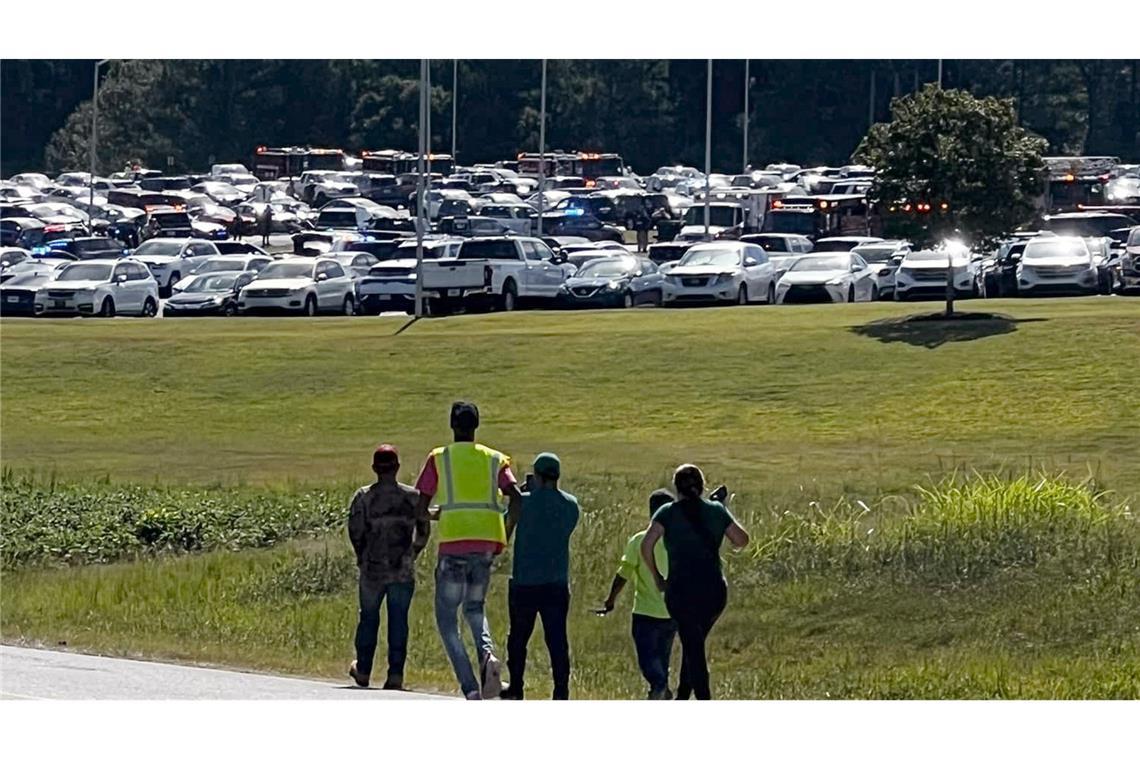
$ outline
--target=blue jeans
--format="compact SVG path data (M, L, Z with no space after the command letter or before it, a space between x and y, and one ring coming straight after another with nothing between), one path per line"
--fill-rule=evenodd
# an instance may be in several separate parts
M632 635L635 645L639 667L652 692L663 692L668 687L670 660L678 625L671 619L653 617L634 613L632 617Z
M390 583L385 583L361 576L359 586L359 619L355 636L357 671L364 675L370 675L377 644L381 603L387 598L388 630L388 680L402 680L407 651L408 633L408 613L415 586L414 581Z
M476 646L479 664L494 651L488 622L485 615L485 599L489 585L493 554L479 553L439 556L435 574L435 615L438 630L462 691L465 695L480 690L480 681L476 676L461 637L457 623L457 616L460 606Z

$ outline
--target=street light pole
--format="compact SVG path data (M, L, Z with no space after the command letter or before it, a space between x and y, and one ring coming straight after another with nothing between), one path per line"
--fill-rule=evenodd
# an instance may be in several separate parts
M416 233L417 244L416 253L417 263L416 267L415 306L414 312L416 318L422 317L424 309L422 280L424 208L424 172L425 134L425 115L427 111L427 60L421 58L419 92L418 140L419 144L417 172Z
M428 59L425 65L425 88L427 93L426 97L425 114L424 120L425 122L425 141L426 181L425 179L426 187L430 188L431 162L431 82L430 59Z
M546 102L547 60L542 58L540 101L540 130L539 175L538 236L542 235L543 229L545 164L545 126Z
M93 223L92 219L94 207L94 183L96 172L97 132L99 73L99 68L111 59L104 59L96 62L94 67L93 84L92 122L91 138L89 148L90 171L89 186L88 234L93 234Z
M706 122L705 171L704 230L706 237L709 233L710 219L710 203L711 193L709 176L711 172L711 134L712 112L712 69L713 63L712 59L707 59Z
M458 97L457 84L458 58L453 61L453 78L452 97L453 103L451 133L451 153L453 166L457 160L456 136L457 118L457 101Z
M750 82L749 67L750 61L745 58L744 91L744 108L743 131L743 156L742 171L747 173L749 162L748 144L749 138L749 100Z
M938 58L938 70L937 68L938 76L938 85L939 89L942 89L943 81L943 60Z

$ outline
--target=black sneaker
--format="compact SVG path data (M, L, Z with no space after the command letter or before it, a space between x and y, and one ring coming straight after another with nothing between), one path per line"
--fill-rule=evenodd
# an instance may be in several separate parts
M382 687L383 690L395 690L402 691L404 690L402 677L388 676Z
M357 661L353 660L350 666L348 673L358 687L365 688L369 688L370 678L369 674L362 674L357 671Z
M509 685L500 692L500 699L505 700L509 700L520 701L524 699L523 690L514 688Z

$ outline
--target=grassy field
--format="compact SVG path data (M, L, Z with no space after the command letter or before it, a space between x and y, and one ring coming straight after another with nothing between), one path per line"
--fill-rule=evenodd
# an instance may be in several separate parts
M572 623L576 696L633 697L641 693L624 613L600 620L589 613L605 592L624 538L644 523L644 499L682 459L695 461L738 493L734 508L757 538L756 550L729 559L730 607L713 638L714 691L724 697L1140 697L1140 608L1135 523L1124 508L1140 491L1139 301L1115 298L978 303L1006 318L946 326L901 321L931 306L890 304L577 314L527 313L420 322L407 328L400 319L4 322L0 327L0 455L20 476L5 482L5 518L27 504L85 505L67 520L11 532L37 549L17 560L4 545L3 639L340 677L351 652L353 570L344 538L303 538L328 524L335 504L368 478L368 450L383 439L402 446L408 479L429 447L446 439L446 407L457 396L477 400L485 417L481 437L526 464L537 451L553 448L563 456L566 488L579 494L586 514L574 544ZM454 687L431 620L430 564L425 556L415 603L409 682L444 691ZM1091 489L1035 479L964 494L946 483L936 498L914 488L973 471L1062 474L1091 483ZM70 530L114 547L65 558L80 563L144 557L103 566L57 567ZM499 566L490 608L497 641L505 636L505 566ZM265 536L249 530L253 503L291 514ZM534 695L546 694L545 655L536 637ZM189 546L153 537L184 534L195 525Z

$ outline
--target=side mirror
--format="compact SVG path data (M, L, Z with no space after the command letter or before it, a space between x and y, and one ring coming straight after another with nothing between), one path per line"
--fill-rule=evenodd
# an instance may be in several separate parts
M757 260L751 257L747 257L744 261L744 267L753 267L758 265L759 263Z
M1009 254L1008 259L1012 262L1020 262L1022 258L1022 252L1014 252Z
M120 284L125 283L128 279L127 274L119 274L115 277L115 281Z
M323 272L316 275L316 281L320 282L328 280L328 273Z

